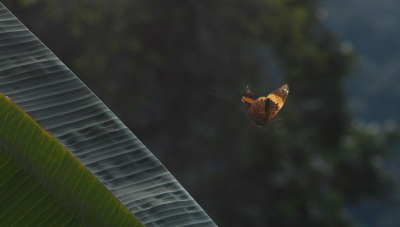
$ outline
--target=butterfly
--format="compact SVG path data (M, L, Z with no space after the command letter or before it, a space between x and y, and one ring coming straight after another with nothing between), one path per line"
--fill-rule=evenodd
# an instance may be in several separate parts
M248 86L242 93L242 97L241 99L248 113L249 118L253 121L254 124L261 126L266 126L271 119L277 114L284 104L289 93L289 87L286 83L279 88L270 94L266 97L260 97L255 100Z

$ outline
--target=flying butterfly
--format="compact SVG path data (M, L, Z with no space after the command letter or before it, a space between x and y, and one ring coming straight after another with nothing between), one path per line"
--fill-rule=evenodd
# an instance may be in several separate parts
M289 93L289 87L286 83L279 88L270 94L266 97L260 97L255 100L248 86L242 93L242 101L248 113L249 118L253 121L254 124L261 126L266 126L271 119L277 114L284 104Z

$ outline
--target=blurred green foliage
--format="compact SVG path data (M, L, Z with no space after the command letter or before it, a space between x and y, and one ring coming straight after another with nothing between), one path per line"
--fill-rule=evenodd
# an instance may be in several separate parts
M368 1L362 2L355 0L340 0L332 1L328 0L323 2L327 12L327 16L325 23L342 37L348 41L357 51L357 70L351 78L346 83L347 90L352 94L349 101L349 110L355 115L366 121L378 121L382 122L388 119L393 119L400 122L400 112L397 104L400 100L399 83L400 85L400 64L398 64L400 56L400 40L397 36L400 31L400 26L398 22L400 20L399 7L399 2L395 0L377 1Z
M385 173L384 156L390 148L381 143L374 143L376 137L365 134L366 129L351 125L345 107L346 98L343 89L344 76L353 68L354 53L341 47L341 41L321 24L316 15L318 1L274 0L172 0L168 1L144 0L129 1L77 0L10 1L2 2L24 23L100 97L166 166L216 222L222 226L351 226L354 222L345 207L364 196L384 194L389 190L391 175ZM263 128L255 127L247 117L244 110L223 99L210 95L206 91L239 103L241 91L248 84L256 96L266 95L283 84L288 82L291 90L286 104L276 118L284 118Z

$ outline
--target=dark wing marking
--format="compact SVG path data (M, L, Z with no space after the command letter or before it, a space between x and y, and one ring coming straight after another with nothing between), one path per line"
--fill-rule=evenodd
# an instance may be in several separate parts
M274 94L282 98L282 106L283 104L286 100L287 97L289 93L289 88L288 84L285 84L279 88L272 93L273 94Z
M267 105L267 101L265 97L255 100L254 102L251 106L248 111L248 115L249 117L253 122L254 123L260 126L265 126L267 123L267 115L265 106Z
M271 100L272 99L267 98L266 100L265 109L266 113L266 117L267 121L268 121L274 117L279 111L281 109L278 104Z

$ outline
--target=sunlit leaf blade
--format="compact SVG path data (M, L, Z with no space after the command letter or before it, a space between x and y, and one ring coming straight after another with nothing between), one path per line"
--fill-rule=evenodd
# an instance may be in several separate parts
M0 217L0 221L3 226L65 226L70 225L77 226L81 226L84 224L77 219L68 211L43 187L18 166L4 151L0 151Z
M82 225L91 226L142 226L140 222L88 171L82 163L78 160L57 140L53 137L27 114L4 95L0 94L0 152L1 162L0 182L1 202L0 223L4 226L38 226L50 224L54 226Z
M147 226L216 226L209 217L167 170L151 153L101 101L49 50L1 4L0 6L0 91L8 96L23 109L27 112L79 159L127 208Z

